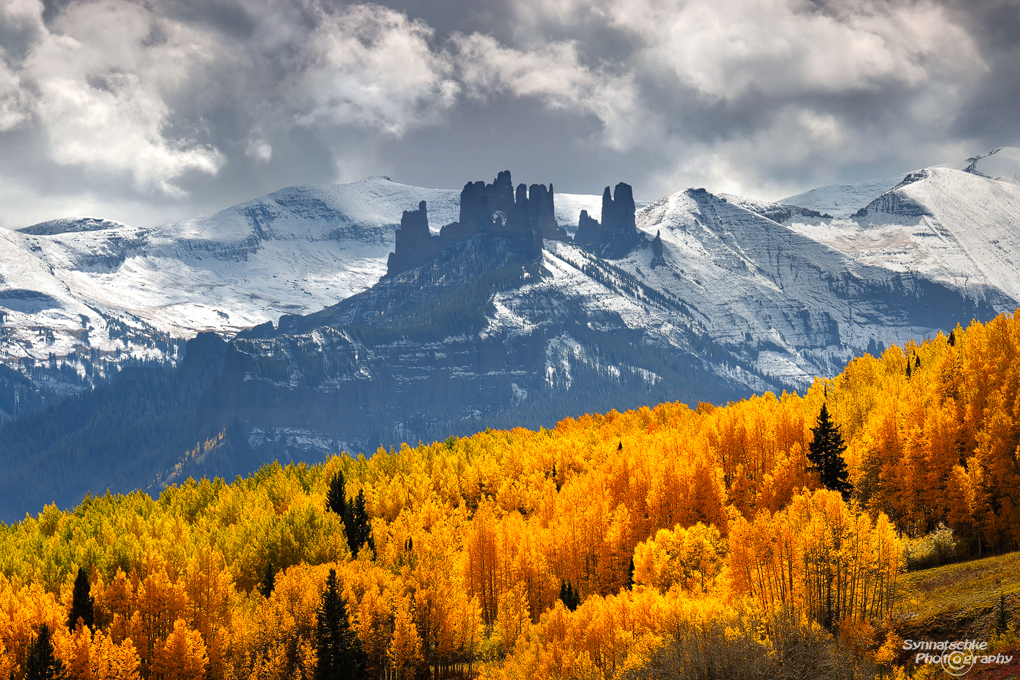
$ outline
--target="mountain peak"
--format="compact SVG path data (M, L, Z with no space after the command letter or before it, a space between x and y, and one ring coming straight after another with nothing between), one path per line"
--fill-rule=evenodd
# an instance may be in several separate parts
M73 217L50 220L15 230L26 235L54 235L67 233L90 232L127 227L128 225L111 220L93 217Z

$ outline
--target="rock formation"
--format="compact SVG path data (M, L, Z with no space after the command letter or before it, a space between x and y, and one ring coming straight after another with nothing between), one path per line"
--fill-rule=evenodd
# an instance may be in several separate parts
M515 193L509 171L501 171L491 185L480 181L467 183L461 193L459 220L443 226L438 236L432 235L428 226L426 204L422 200L417 211L404 211L400 227L396 234L395 250L388 258L387 276L392 276L417 267L436 257L440 250L454 244L485 234L517 241L526 253L538 256L543 238L566 240L569 236L556 224L553 187L533 183L530 188L520 183Z
M417 210L403 212L400 226L395 235L395 245L394 252L390 253L387 263L387 275L391 276L397 273L414 268L436 256L439 250L439 238L431 234L428 223L426 201L422 200Z
M615 259L625 256L639 241L635 217L636 210L631 186L625 183L620 183L615 186L614 197L610 192L610 187L605 187L602 203L602 218L601 223L588 215L586 210L581 212L578 228L574 240L577 245L603 257Z
M653 256L651 262L651 266L653 269L658 266L665 266L664 249L661 237L661 230L656 232L656 236L652 242L652 252Z

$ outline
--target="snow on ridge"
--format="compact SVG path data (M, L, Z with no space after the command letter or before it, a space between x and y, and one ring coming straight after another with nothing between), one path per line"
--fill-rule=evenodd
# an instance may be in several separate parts
M835 217L849 217L900 183L907 174L902 174L851 184L840 184L821 187L776 201L781 204L791 205L823 213Z
M965 161L938 167L946 167L961 170L991 179L1020 184L1020 148L1002 147L985 154L970 158Z
M526 288L559 287L561 294L582 296L584 307L598 318L617 318L630 328L651 328L668 342L679 342L693 325L726 346L741 346L750 332L762 348L747 361L763 373L798 383L826 368L820 361L842 361L833 347L815 352L823 359L799 353L813 332L824 336L826 319L845 319L845 304L821 296L817 271L842 272L861 264L892 272L910 272L969 291L980 285L995 286L1020 301L1020 236L1014 226L1020 211L1020 184L986 178L1020 157L1020 150L1003 149L969 161L965 168L932 167L912 183L900 185L906 174L857 184L826 187L785 199L783 203L823 213L822 217L799 214L783 206L691 189L674 193L638 210L637 225L650 239L660 232L667 266L654 266L649 246L605 267L605 285L579 271L585 255L568 244L547 243L546 265L554 277ZM0 347L0 361L9 363L23 356L46 362L50 354L66 357L85 346L109 356L120 352L159 359L159 351L123 335L117 324L181 338L205 329L227 334L290 314L303 314L322 309L371 286L383 275L401 213L426 200L432 231L459 219L459 190L412 187L379 177L349 184L290 187L207 216L145 230L115 223L103 228L74 228L75 220L54 220L36 232L0 230L0 306L9 340ZM573 232L581 209L600 220L601 195L558 194L555 198L558 223ZM923 216L883 214L879 206L860 219L852 215L895 187L895 193L925 208ZM493 329L508 330L523 319L510 295L499 297ZM615 267L677 303L677 312L627 288ZM849 331L841 326L839 342L851 345ZM852 331L875 335L880 326Z
M20 233L32 235L54 235L58 234L87 232L113 229L130 228L126 224L102 218L90 217L71 217L51 220L14 230Z

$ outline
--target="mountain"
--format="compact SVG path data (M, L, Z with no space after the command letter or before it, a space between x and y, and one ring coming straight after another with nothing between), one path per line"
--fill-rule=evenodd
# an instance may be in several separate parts
M181 358L185 338L207 330L229 337L241 330L290 314L310 313L370 287L384 273L402 211L424 199L440 224L455 219L458 209L458 191L412 187L378 177L347 185L308 186L285 189L210 216L148 229L92 218L54 220L15 231L0 230L0 420L26 414L106 382L124 366L174 366ZM559 196L558 222L568 226L582 208L598 211L598 196Z
M541 185L512 187L507 172L491 184L469 183L461 193L405 187L380 178L345 186L289 189L203 219L147 231L118 226L71 232L45 224L15 238L33 240L39 261L67 263L50 278L84 282L58 290L5 281L59 299L112 291L97 308L110 315L125 314L177 343L174 370L139 369L88 395L0 428L0 461L8 472L0 482L1 516L13 519L48 500L75 503L86 490L156 486L193 474L238 474L267 459L313 459L337 450L364 451L499 426L548 426L564 416L675 400L723 402L756 392L804 389L817 375L832 376L852 357L1016 309L1020 295L1012 261L1020 255L1020 153L1005 148L951 167L934 167L879 181L820 189L773 204L688 188L639 209L626 183L597 196L562 197ZM193 328L237 335L228 343L202 335L182 350L180 335L189 316ZM117 430L143 431L158 412L165 437L158 442L137 442ZM161 282L146 304L125 305L123 291ZM98 274L80 262L120 246ZM60 485L38 484L46 469L63 470ZM77 258L57 258L77 238ZM118 429L117 410L132 414ZM74 471L103 469L91 478ZM567 222L564 205L579 213ZM122 461L145 461L129 470Z

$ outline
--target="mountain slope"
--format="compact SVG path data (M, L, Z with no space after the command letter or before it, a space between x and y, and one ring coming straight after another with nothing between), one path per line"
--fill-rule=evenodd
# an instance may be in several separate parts
M515 237L506 213L481 214L485 229L465 228L421 264L387 273L386 262L403 211L421 243L432 244L438 226L464 216L455 192L409 188L379 178L340 187L295 187L205 218L149 231L99 223L49 223L9 237L21 258L4 261L10 333L39 333L42 314L70 323L72 304L81 305L85 331L61 331L109 363L136 361L158 340L168 345L153 361L179 362L183 324L232 332L241 319L255 327L237 334L202 386L173 402L160 374L135 375L176 414L165 430L189 448L212 437L211 454L191 458L158 444L125 448L117 431L103 432L108 392L82 398L78 407L11 423L0 431L0 459L21 480L43 479L46 467L66 467L85 432L101 441L88 446L115 458L151 461L118 478L119 491L191 474L237 474L260 461L316 458L341 449L366 452L407 441L439 439L492 426L548 426L564 416L676 400L721 402L765 391L804 390L816 376L832 376L853 356L947 331L959 323L1016 309L1020 295L1013 262L1020 254L1020 185L975 172L984 168L1008 177L1012 154L1002 150L955 168L932 168L864 186L828 190L799 201L813 207L755 201L693 189L675 193L635 212L629 187L620 184L605 226L589 220L581 243ZM41 379L18 361L0 379L27 393ZM595 196L557 199L556 218L562 227L563 204L603 217ZM76 502L90 487L70 475L53 500ZM93 318L137 336L108 346ZM610 221L628 229L611 245L599 242ZM18 489L13 488L7 513L24 514ZM61 376L70 369L55 355L47 369ZM10 341L2 349L15 359L26 347ZM843 212L822 213L826 201ZM51 452L35 460L32 450Z
M226 335L290 314L310 313L366 289L383 275L402 211L425 199L439 225L457 219L459 191L405 186L380 177L352 184L294 187L230 208L213 215L146 230L95 218L53 220L15 232L0 230L3 255L0 259L0 365L14 371L0 374L0 418L29 412L105 381L124 365L173 366L181 357L184 339L209 330ZM569 226L568 211L577 215L579 205L598 215L598 196L562 196L558 219Z

